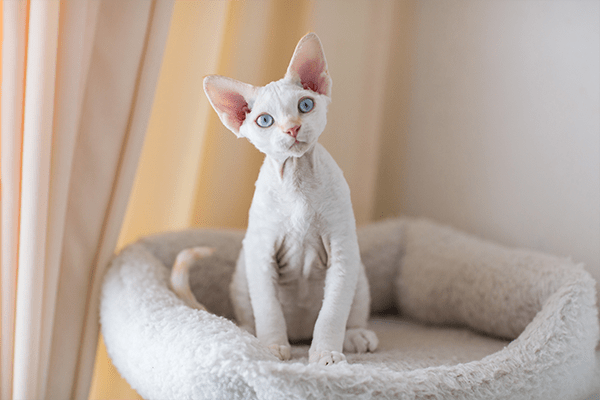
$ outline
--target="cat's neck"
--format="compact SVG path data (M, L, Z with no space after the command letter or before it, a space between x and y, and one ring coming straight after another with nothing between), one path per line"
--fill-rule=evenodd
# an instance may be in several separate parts
M314 174L314 172L316 165L316 153L315 149L319 145L315 144L300 157L290 157L280 160L267 155L264 163L268 163L281 181L285 181L289 179L296 180L301 176L307 177Z

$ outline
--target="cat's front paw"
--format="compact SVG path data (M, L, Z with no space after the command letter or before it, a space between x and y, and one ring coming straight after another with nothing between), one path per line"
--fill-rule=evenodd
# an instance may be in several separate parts
M334 351L322 350L324 351L310 351L309 358L309 363L317 363L320 365L329 365L341 362L347 360L344 354L340 352Z
M267 346L271 353L283 361L288 360L291 358L291 346L289 345L285 345L273 344L268 346Z
M348 329L346 332L343 347L344 351L350 353L362 353L375 351L378 345L378 339L376 335L373 331L361 328L356 328L354 329Z

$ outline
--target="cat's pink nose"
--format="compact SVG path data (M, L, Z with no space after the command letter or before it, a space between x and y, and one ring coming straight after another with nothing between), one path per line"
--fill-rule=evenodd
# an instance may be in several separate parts
M294 138L296 138L299 130L301 126L302 125L297 125L287 130L286 133L293 137Z

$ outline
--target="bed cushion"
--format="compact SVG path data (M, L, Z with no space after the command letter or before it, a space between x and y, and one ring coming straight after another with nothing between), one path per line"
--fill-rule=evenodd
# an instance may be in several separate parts
M380 348L373 354L348 354L346 362L325 367L307 363L308 345L293 345L291 361L281 362L260 345L257 339L234 324L228 288L244 233L240 231L212 230L192 230L149 236L129 246L113 259L103 286L101 305L101 326L108 353L122 376L146 399L307 399L337 398L368 399L584 399L593 393L598 377L596 346L599 334L594 281L582 266L565 259L526 250L507 248L426 220L393 219L362 227L358 231L361 254L371 285L373 319L369 322L380 338ZM169 269L180 250L195 246L216 247L214 256L198 261L190 273L191 287L197 298L209 311L192 310L168 288Z

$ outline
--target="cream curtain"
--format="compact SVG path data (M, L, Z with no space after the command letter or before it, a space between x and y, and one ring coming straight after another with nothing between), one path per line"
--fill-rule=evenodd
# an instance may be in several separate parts
M103 272L116 244L148 122L172 12L172 0L89 1L15 0L2 2L2 32L1 176L2 182L1 242L2 296L0 363L1 399L84 399L88 397L98 335L98 295Z

